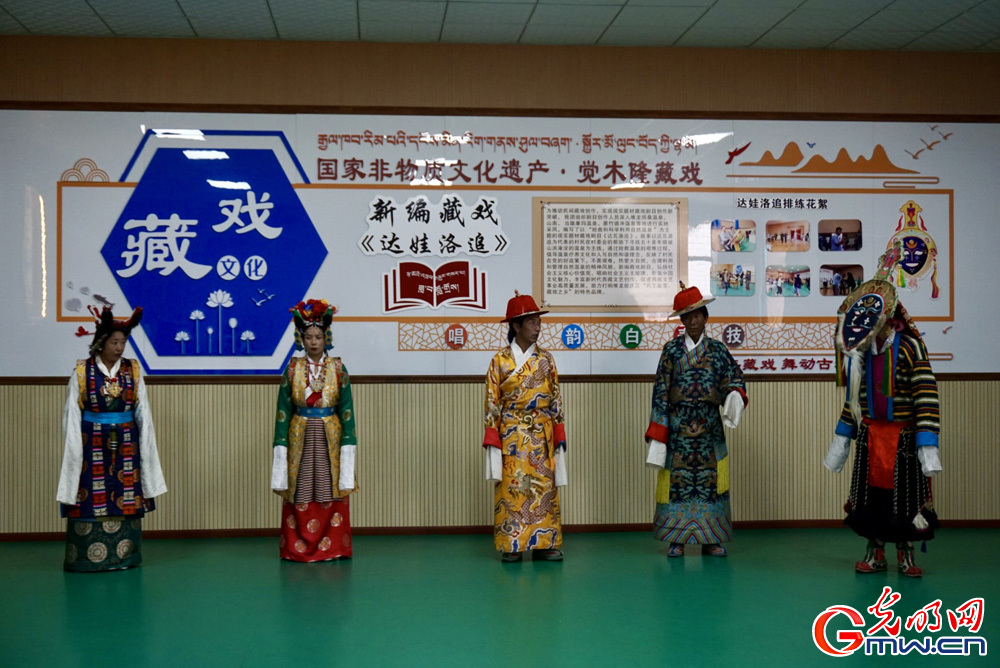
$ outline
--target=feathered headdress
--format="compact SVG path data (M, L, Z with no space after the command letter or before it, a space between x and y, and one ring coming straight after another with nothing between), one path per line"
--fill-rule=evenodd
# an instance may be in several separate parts
M295 327L295 344L297 350L304 350L302 335L308 327L314 326L319 327L324 333L325 347L328 351L333 347L330 327L333 316L339 310L324 300L310 299L304 302L300 302L290 310L292 314Z
M128 318L115 318L110 308L105 305L99 312L94 305L88 305L88 309L95 320L95 326L94 337L89 349L91 354L99 353L110 335L118 330L128 338L131 332L139 323L142 317L143 309L137 306ZM80 326L75 334L80 337L89 335L93 333L88 331L84 327Z

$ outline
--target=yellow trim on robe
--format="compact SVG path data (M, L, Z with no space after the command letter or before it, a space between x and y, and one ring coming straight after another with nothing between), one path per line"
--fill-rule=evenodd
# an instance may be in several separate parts
M660 469L658 473L656 486L655 501L659 504L670 503L670 475L671 473L669 469ZM729 456L717 461L717 493L720 495L728 491L730 486L729 463Z

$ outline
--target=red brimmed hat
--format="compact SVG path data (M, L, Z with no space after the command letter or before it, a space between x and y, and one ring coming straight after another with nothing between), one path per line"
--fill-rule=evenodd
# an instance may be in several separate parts
M704 299L698 287L685 288L683 282L680 282L680 290L674 298L673 304L674 312L669 317L680 316L700 308L715 300L715 297Z
M529 295L521 295L515 289L515 296L507 302L506 317L500 322L508 322L514 319L526 316L535 315L541 315L550 312L546 310L540 310L533 298Z

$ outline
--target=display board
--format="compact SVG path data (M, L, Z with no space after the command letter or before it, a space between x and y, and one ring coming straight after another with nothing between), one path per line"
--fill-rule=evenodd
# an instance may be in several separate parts
M11 346L1 365L3 376L62 376L85 351L93 322L87 308L111 304L119 314L141 305L146 313L130 344L149 375L274 374L281 370L294 345L288 309L303 298L324 298L339 307L334 323L335 349L355 375L481 375L493 353L506 343L502 314L513 291L532 292L549 307L539 344L555 353L562 374L652 374L662 345L678 332L679 322L667 316L680 279L712 296L708 334L724 341L748 374L832 372L834 314L851 287L871 277L881 253L898 240L905 256L893 280L921 329L938 372L997 372L1000 362L978 351L1000 323L995 309L974 308L991 284L994 264L989 223L1000 208L995 155L1000 147L1000 127L994 124L935 122L867 122L348 115L279 115L11 110L0 112L3 251L4 316L0 331Z

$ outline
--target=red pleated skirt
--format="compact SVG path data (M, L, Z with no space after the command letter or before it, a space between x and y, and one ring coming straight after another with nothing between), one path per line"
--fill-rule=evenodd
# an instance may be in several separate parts
M349 509L348 498L326 502L312 502L303 504L283 503L280 540L280 558L288 560L302 562L326 561L341 558L348 558L352 556L352 542L349 518Z

